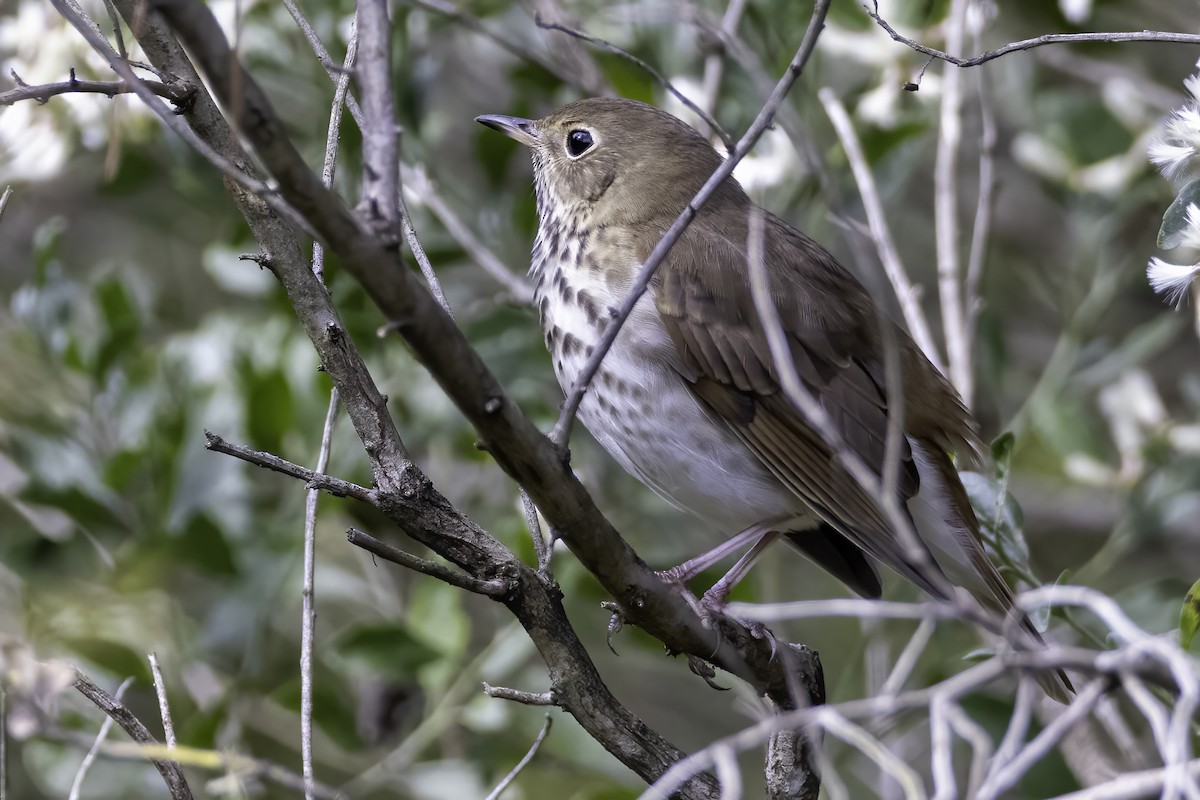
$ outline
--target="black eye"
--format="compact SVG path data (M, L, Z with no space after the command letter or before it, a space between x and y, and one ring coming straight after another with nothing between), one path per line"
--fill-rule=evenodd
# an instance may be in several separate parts
M578 157L588 150L593 144L593 139L591 133L585 130L578 129L572 131L568 134L566 146L569 153L572 157Z

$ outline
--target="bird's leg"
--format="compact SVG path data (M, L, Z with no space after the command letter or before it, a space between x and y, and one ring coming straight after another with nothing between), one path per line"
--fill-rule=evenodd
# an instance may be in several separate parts
M705 604L720 608L724 606L731 591L745 576L767 547L774 543L783 533L776 531L769 531L761 536L751 549L720 579L703 595L702 600Z
M778 524L778 520L770 520L755 524L727 540L716 547L682 563L675 567L657 573L660 579L671 585L681 587L697 575L740 549L749 543L759 539L769 532L774 525Z
M735 565L702 596L700 604L707 614L724 614L729 593L740 582L766 549L783 535L778 531L767 531ZM734 617L739 622L746 626L752 636L760 639L766 637L771 640L773 657L775 641L772 634L763 623Z

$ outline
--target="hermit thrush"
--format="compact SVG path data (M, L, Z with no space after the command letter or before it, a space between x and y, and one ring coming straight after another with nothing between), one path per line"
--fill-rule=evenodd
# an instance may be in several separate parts
M763 250L769 284L799 376L838 426L843 439L867 464L882 472L890 406L884 370L885 337L871 299L859 282L816 242L753 204L731 177L712 195L670 253L609 351L579 408L579 419L621 466L674 505L737 535L731 543L758 542L739 568L779 535L863 596L878 597L882 589L875 562L882 562L936 596L946 596L930 567L967 589L987 607L1013 614L1012 594L981 546L978 524L948 451L968 453L981 448L974 421L955 392L904 331L893 325L889 335L900 355L904 439L896 491L929 555L916 564L874 499L862 489L783 393L748 281L747 242L751 212L764 215ZM721 156L690 126L649 105L623 99L591 99L573 103L539 120L483 115L476 120L515 139L532 150L539 220L531 269L543 331L559 384L568 392L655 244L721 162ZM672 574L681 580L733 549L726 546ZM1051 696L1067 697L1063 679L1053 675L1044 681ZM737 568L714 589L721 596L740 574Z

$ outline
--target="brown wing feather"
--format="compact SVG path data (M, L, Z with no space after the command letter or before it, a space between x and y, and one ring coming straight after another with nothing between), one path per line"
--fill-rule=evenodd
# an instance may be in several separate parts
M864 593L877 592L872 565L855 548L888 565L935 596L942 595L929 575L913 564L874 499L851 477L780 389L778 373L757 316L745 272L745 225L728 212L721 216L721 229L698 220L673 251L654 282L654 298L663 323L676 348L680 370L697 396L718 414L774 475L825 522L806 548L803 532L788 537L826 568ZM795 230L767 214L764 254L770 267L769 284L799 378L827 412L849 448L878 471L885 460L889 406L882 368L883 346L872 303L861 286L827 252ZM980 600L1002 614L1014 614L1012 593L984 552L969 501L946 450L970 457L983 451L973 420L955 392L902 330L893 328L894 340L900 350L905 414L903 431L932 463L948 493L953 530L978 580L975 592ZM919 491L919 477L907 439L903 442L897 493L903 504ZM1066 675L1044 681L1050 695L1065 699ZM1040 642L1028 617L1022 625ZM940 571L931 553L927 562Z
M827 446L780 391L777 374L744 277L744 254L729 241L703 226L692 231L684 247L677 248L662 269L655 286L656 305L679 356L682 373L690 379L693 392L715 410L774 474L837 532L867 554L882 561L933 593L935 585L912 566L873 499L837 464ZM797 240L805 249L796 253L786 227L779 223L768 228L769 250L796 269L775 270L772 291L783 316L795 367L801 379L827 411L849 447L871 466L884 463L888 408L886 396L867 364L876 360L871 337L874 309L850 276L844 276L852 294L842 303L817 303L809 285L841 269L822 249L803 238ZM901 501L915 494L920 484L906 443L902 443L899 491Z

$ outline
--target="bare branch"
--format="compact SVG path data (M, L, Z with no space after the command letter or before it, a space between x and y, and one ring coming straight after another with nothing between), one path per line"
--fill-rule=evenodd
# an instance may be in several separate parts
M140 745L159 745L159 743L140 720L116 698L108 693L80 671L75 669L74 687L106 714L119 724L134 741ZM193 800L193 796L181 767L172 761L155 758L151 762L163 778L166 784L172 800Z
M703 89L704 107L711 112L715 112L725 65L726 47L724 42L705 57L703 77ZM722 17L720 28L722 39L727 40L735 37L748 0L730 0Z
M168 748L174 748L176 744L176 738L170 711L165 685L156 654L152 652L147 656L150 666L164 732L165 743Z
M940 371L945 372L940 352L933 338L928 321L920 305L921 290L911 283L893 238L875 182L850 118L840 100L832 89L825 87L818 91L818 95L839 138L857 184L873 241L885 273L897 298L907 327L916 342L933 365Z
M517 777L523 768L530 763L536 755L551 728L553 719L552 714L548 713L545 716L545 723L527 753L484 800L497 800L504 791Z
M63 82L39 85L28 85L23 83L16 88L0 93L0 106L10 106L23 100L34 100L41 104L46 103L51 97L71 93L98 93L111 98L121 94L134 93L138 90L131 84L124 81L111 81L107 82L76 79L72 68L70 79ZM152 80L143 80L139 83L155 95L166 99L179 106L185 105L195 92L194 88L181 85L170 85Z
M1119 43L1136 42L1157 42L1191 44L1200 44L1200 35L1175 32L1145 31L1060 34L1049 34L1009 43L1001 47L973 57L965 58L922 45L900 34L878 15L877 0L873 0L871 6L863 6L866 13L895 41L932 58L944 61L961 68L975 67L1013 52L1022 51L1053 44L1095 42Z
M313 655L315 643L316 604L315 597L315 544L319 491L315 486L306 492L303 543L302 620L300 659L301 693L301 744L302 766L306 800L312 800L315 786L312 745L313 721ZM330 458L332 437L339 407L339 391L334 387L331 392L315 469L316 474L324 474Z
M405 191L416 197L433 212L448 232L488 275L492 277L508 291L516 302L526 305L532 302L533 291L528 282L512 272L499 259L475 234L439 194L433 182L422 169L411 167L402 162L401 171Z
M962 72L948 68L944 74L940 106L938 143L935 157L934 176L934 204L938 284L949 379L962 396L969 389L972 369L971 351L960 277L957 169L958 154L962 136ZM952 0L945 27L948 51L953 53L962 50L965 35L966 17L969 0Z
M528 47L507 37L503 33L490 29L480 18L461 8L448 0L407 0L414 7L433 12L453 20L492 41L511 54L542 69L568 86L574 86L595 95L597 87L582 85L577 76L530 51Z
M999 797L1007 790L1013 787L1028 770L1032 766L1054 748L1069 731L1087 717L1111 686L1109 677L1100 677L1091 681L1080 690L1077 696L1064 713L1048 725L1015 756L1007 765L988 780L981 789L979 795L981 799Z
M511 590L511 584L503 579L481 580L452 570L437 563L412 555L379 540L360 530L351 528L347 532L347 541L386 560L431 576L462 589L494 598L501 597Z
M248 192L260 198L277 213L302 230L311 231L310 226L296 211L278 197L274 190L254 178L222 156L177 117L156 100L156 95L133 72L131 66L108 45L95 22L82 12L75 0L51 0L56 10L78 30L93 49L105 58L124 81L168 127L203 156L226 177Z
M982 299L979 295L989 244L996 184L994 163L997 140L997 127L992 108L986 73L982 70L977 75L977 97L980 111L979 182L978 195L964 285L964 298L966 306L966 335L968 347L973 347L979 314L982 307ZM964 384L958 388L968 408L972 407L975 384L973 371L968 371L964 376Z
M87 773L94 762L107 735L114 721L113 717L105 716L94 742L85 755L76 774L68 796L68 800L78 800L83 783ZM134 679L131 675L121 683L113 695L113 700L119 702L122 698ZM3 792L4 783L0 780L0 796Z
M338 92L344 97L344 103L361 130L365 128L364 115L356 99L343 86L347 87L354 68L358 41L358 22L359 18L357 14L351 20L351 33L344 62L340 67L336 65L313 28L294 0L284 0L284 5L307 41L316 54L320 63L336 87L334 108L338 108L340 113L340 104L336 99Z
M351 497L374 505L377 501L376 491L334 477L318 473L269 453L254 450L248 447L231 443L209 431L205 431L205 449L233 456L249 463L304 481L312 488L326 491L335 496Z
M629 52L607 41L562 24L551 22L535 15L535 21L539 28L560 32L628 60L650 75L686 107L702 119L712 132L720 138L729 154L735 151L736 143L732 137L715 119L709 112L689 99L667 78L651 65Z
M484 681L483 686L484 693L490 697L508 700L526 705L539 706L546 706L559 705L553 691L538 693L498 686L493 686Z
M559 418L549 438L561 448L565 448L576 415L583 396L620 331L663 261L704 204L754 146L771 122L775 113L800 75L814 49L828 10L830 0L817 0L802 42L768 100L733 150L666 231L647 258L615 318L609 321L591 356L579 374L564 404Z

